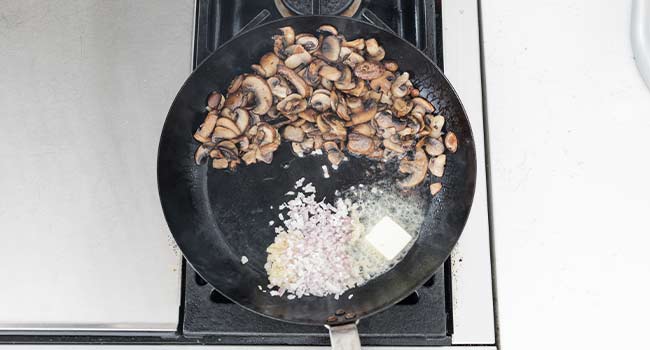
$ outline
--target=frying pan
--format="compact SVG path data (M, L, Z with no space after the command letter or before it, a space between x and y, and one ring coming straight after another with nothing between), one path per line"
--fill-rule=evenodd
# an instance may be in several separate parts
M295 323L328 325L334 347L359 345L355 324L358 320L386 309L403 299L429 279L448 256L461 233L469 213L474 193L476 174L475 150L470 124L459 99L449 82L433 62L408 42L376 26L351 18L328 16L305 16L286 18L264 24L239 35L221 46L194 71L184 84L173 102L163 128L158 153L158 179L159 193L165 217L173 236L188 262L199 275L230 300L251 311L278 320ZM363 183L369 186L387 180L397 181L401 176L390 163L378 168L376 161L352 157L328 178L323 177L322 166L328 164L325 156L294 157L287 142L275 152L273 163L239 167L235 172L211 169L208 165L196 166L193 156L198 145L191 136L204 119L206 98L212 90L224 91L236 75L250 72L250 65L257 62L263 54L272 50L272 38L282 26L292 26L296 33L313 33L323 24L333 24L347 39L375 37L386 52L386 59L397 60L401 70L409 72L412 82L446 119L446 129L456 132L459 145L457 153L448 155L442 190L433 198L428 192L428 182L403 195L424 202L425 218L418 231L418 238L406 256L392 269L363 285L352 289L340 298L307 296L299 299L289 300L261 292L257 286L267 287L268 281L264 268L267 247L276 236L268 221L278 220L274 208L287 198L282 196L302 177L313 183L318 192L317 199L334 197L334 191ZM246 256L250 262L242 265L241 256Z

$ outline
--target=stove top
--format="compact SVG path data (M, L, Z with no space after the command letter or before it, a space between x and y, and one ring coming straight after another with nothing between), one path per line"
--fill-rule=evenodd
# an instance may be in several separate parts
M366 21L394 32L412 43L442 67L440 1L428 0L402 1L338 0L316 0L312 1L296 0L238 1L199 0L197 4L194 61L195 66L209 56L215 49L238 33L266 22L286 16L321 14L348 16ZM199 277L189 266L185 263L182 319L179 331L184 338L195 339L202 343L235 344L262 344L325 345L330 343L326 328L320 327L295 325L269 319L246 310L231 302ZM450 265L448 261L425 285L396 305L384 312L362 320L358 326L362 345L451 345L452 324L451 313Z

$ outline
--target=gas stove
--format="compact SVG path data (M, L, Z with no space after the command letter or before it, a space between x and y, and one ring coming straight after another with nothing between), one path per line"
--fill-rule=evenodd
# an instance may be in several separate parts
M480 57L478 7L475 0L444 1L440 0L393 0L381 1L359 0L255 0L196 0L195 7L192 64L196 67L221 45L242 32L281 17L317 14L347 16L371 23L393 32L415 45L442 68L460 95L472 124L477 150L479 172L473 208L460 241L449 259L426 284L390 309L362 320L359 329L362 345L405 346L494 345L495 339L488 215L487 187L484 174L485 160ZM232 303L198 276L186 262L182 260L179 317L176 329L147 329L146 325L121 325L68 327L51 331L46 326L34 332L28 326L13 332L10 327L0 335L0 343L182 344L256 345L263 347L267 345L328 345L329 339L326 328L290 324L269 319L250 312Z

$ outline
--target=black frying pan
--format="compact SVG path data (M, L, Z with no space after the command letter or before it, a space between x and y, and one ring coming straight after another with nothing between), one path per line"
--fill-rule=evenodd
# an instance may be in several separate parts
M469 122L457 95L445 77L432 61L405 40L376 26L350 18L325 16L307 16L286 18L265 24L237 36L219 48L195 70L182 87L171 107L162 131L158 157L158 184L163 210L170 229L186 259L201 276L224 295L244 308L278 320L304 324L335 324L349 323L383 310L398 302L430 278L448 256L459 237L470 211L475 185L476 170L475 149ZM335 190L363 183L369 185L384 178L399 177L389 163L384 170L373 167L377 162L352 157L327 179L323 177L321 166L329 164L324 156L294 157L287 142L275 153L273 163L242 166L234 173L195 165L193 155L198 145L191 137L205 117L206 96L215 89L223 92L235 75L251 71L250 65L257 62L263 54L272 50L272 37L280 27L291 25L297 33L305 32L314 33L321 24L332 24L349 39L375 37L386 52L386 58L397 60L401 70L409 72L413 83L446 119L446 127L457 134L459 142L458 152L448 156L442 191L432 198L428 192L428 182L405 196L417 196L426 202L426 217L419 231L419 238L404 259L391 270L360 287L355 288L338 300L331 297L305 297L293 300L271 296L258 290L258 285L266 287L268 280L263 266L266 260L265 248L273 241L275 234L268 224L270 220L279 221L269 206L276 206L287 198L282 195L303 175L316 186L321 197L333 198ZM339 308L349 314L347 318L338 315L335 321L331 318ZM250 261L243 266L240 260L244 254ZM350 292L355 296L351 300L346 297Z

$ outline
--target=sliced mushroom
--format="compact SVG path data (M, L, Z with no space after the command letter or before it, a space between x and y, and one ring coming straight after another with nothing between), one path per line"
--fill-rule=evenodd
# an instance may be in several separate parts
M395 75L389 71L384 71L380 76L370 81L370 88L375 91L380 91L386 94L390 93L391 88L392 84L395 79Z
M325 79L321 79L320 83L321 87L328 90L332 90L333 88L333 82L329 80Z
M213 133L212 136L212 140L228 139L232 139L238 136L240 134L235 131L232 130L232 129L220 126L215 128ZM227 118L222 118L225 119Z
M425 152L434 157L444 153L445 149L443 142L435 138L429 137L427 137L424 146Z
M227 159L223 158L216 158L212 160L212 167L216 169L224 169L228 168L229 162Z
M457 149L458 144L456 135L452 132L448 132L445 136L444 141L446 147L451 153L455 153Z
M344 154L340 150L336 142L332 141L325 141L323 144L323 148L327 154L327 157L330 163L334 166L338 166L342 162L344 158Z
M412 88L410 92L410 96L413 97L418 97L420 92L419 91L418 89L414 88Z
M218 119L217 115L213 113L210 113L205 117L204 121L196 132L195 131L194 137L198 142L204 143L210 141L210 135L212 134L215 127Z
M365 123L371 120L375 115L377 111L377 104L372 100L366 100L364 103L364 107L362 111L355 113L351 116L351 120L346 125L351 126Z
M393 100L393 107L398 117L404 117L410 112L413 107L413 103L400 98L398 98Z
M299 94L294 93L288 96L277 104L277 108L279 112L289 115L290 114L296 114L303 111L307 108L307 101Z
M236 126L240 132L241 133L245 133L248 129L250 125L250 115L246 110L242 109L238 109L236 110L235 111L236 117L235 122Z
M321 80L319 73L322 67L327 64L323 60L315 59L310 64L305 74L305 81L312 86L317 86Z
M295 43L303 46L305 50L306 50L310 53L311 53L315 52L318 48L319 47L319 43L318 38L312 35L308 34L299 34L296 38Z
M351 133L348 137L348 141L347 146L348 150L352 153L360 155L366 155L372 152L374 148L374 143L372 138L367 136L355 133Z
M379 46L377 41L373 38L365 40L366 51L370 56L374 56L378 54L379 52Z
M403 180L399 182L399 186L403 188L411 188L416 186L421 183L424 179L426 175L427 171L427 157L425 153L421 148L417 148L415 151L414 159L412 160L405 158L400 162L399 171L402 173L406 173L410 175Z
M287 125L284 129L282 135L282 137L286 140L296 142L301 142L304 140L305 134L303 130L299 127L298 127L291 125Z
M285 43L284 45L284 40L283 36L279 35L272 36L274 40L273 51L280 59L284 59L287 57L284 53Z
M394 97L401 98L405 96L409 93L409 87L407 83L409 82L409 75L406 71L396 78L392 84L391 88L391 92Z
M363 124L357 125L352 129L353 133L359 134L362 135L369 137L373 137L374 136L376 132L374 128L369 124L371 123L365 123Z
M402 131L406 128L407 122L404 120L394 117L392 113L388 110L384 110L375 114L374 119L375 123L379 128L384 129L392 128L396 132Z
M442 189L442 184L438 182L434 183L431 183L429 187L431 195L434 196Z
M230 130L236 134L236 136L238 136L242 133L234 121L228 118L222 117L217 120L217 125L216 123L217 128L222 127Z
M244 78L241 84L241 90L248 92L252 92L255 96L254 98L255 104L252 110L255 113L261 115L267 113L271 106L273 101L273 96L270 88L265 79L259 76L255 75L249 75Z
M390 138L387 138L382 141L382 143L385 148L386 149L399 154L405 153L406 151L402 145L401 142L397 142Z
M353 68L362 63L366 61L365 60L362 55L359 54L355 52L352 52L345 56L344 60L343 58L343 63Z
M414 106L412 112L410 112L414 115L419 115L421 119L425 114L429 113L433 113L435 110L432 104L428 101L421 97L416 97L411 100L412 101Z
M310 53L305 50L301 45L293 45L295 48L295 50L286 50L292 52L288 56L283 64L289 68L294 69L302 65L306 65L312 61L312 57Z
M344 91L352 89L356 86L356 84L353 80L353 75L351 69L347 66L345 66L342 71L342 75L341 76L334 84L337 89Z
M444 116L440 115L435 116L427 115L425 116L428 122L431 129L430 136L434 138L439 138L442 134L442 129L444 125L445 121Z
M359 79L358 79L354 88L346 91L347 94L358 97L364 95L367 91L367 86L365 80Z
M379 61L383 60L385 56L385 52L383 48L379 46L377 55L371 55L369 58L370 60Z
M295 72L284 65L280 64L278 67L278 74L285 78L289 83L293 85L298 93L303 97L307 97L311 95L312 90L310 86Z
M384 66L388 71L395 72L397 71L399 67L398 66L397 62L396 62L392 60L387 60L383 62Z
M260 60L259 66L260 66L263 72L261 75L267 78L272 76L276 74L277 70L277 66L281 61L279 57L273 52L269 52L262 56Z
M283 41L285 46L289 46L294 44L295 40L295 34L294 30L291 26L288 26L280 28L279 29L282 34Z
M361 98L353 96L349 96L346 100L346 102L347 106L352 113L356 113L361 111L363 108L363 104L364 100Z
M267 82L271 89L273 95L278 98L282 99L288 96L291 92L291 90L287 84L283 80L276 76L274 76L267 79Z
M431 159L429 163L429 169L430 171L434 176L441 177L444 175L444 170L446 162L446 155L442 154Z
M339 34L338 33L337 29L334 26L326 24L325 25L321 25L317 30L318 33L334 35L334 36Z
M317 112L314 110L309 108L297 114L302 119L308 122L314 123L316 120L316 116Z
M334 35L329 35L324 38L322 42L320 51L321 51L323 58L330 62L336 62L339 57L341 47L340 43L339 38Z
M332 81L336 81L340 79L342 75L342 71L334 67L327 65L323 65L319 71L319 75L325 79Z
M226 108L232 110L246 105L247 104L248 94L240 90L230 94L229 93L224 103L224 108Z
M207 103L208 110L220 110L224 104L225 100L222 94L216 91L215 91L210 94L208 98Z
M215 144L213 143L207 142L200 145L195 152L194 158L197 165L200 165L207 158L209 154L215 146Z
M244 78L244 75L238 75L232 80L227 90L227 93L230 94L234 93L236 91L240 88Z
M361 51L365 48L365 41L362 37L351 41L346 41L345 39L342 43L342 46L352 48L356 50Z
M317 111L324 112L331 107L330 92L326 90L320 89L314 92L310 99L310 106Z
M357 65L354 70L354 74L359 78L366 80L370 80L375 79L379 77L384 73L385 69L383 65L378 62L374 61L365 61Z
M256 163L257 159L256 158L257 146L255 146L255 148L250 150L243 154L241 158L247 166L248 165Z

